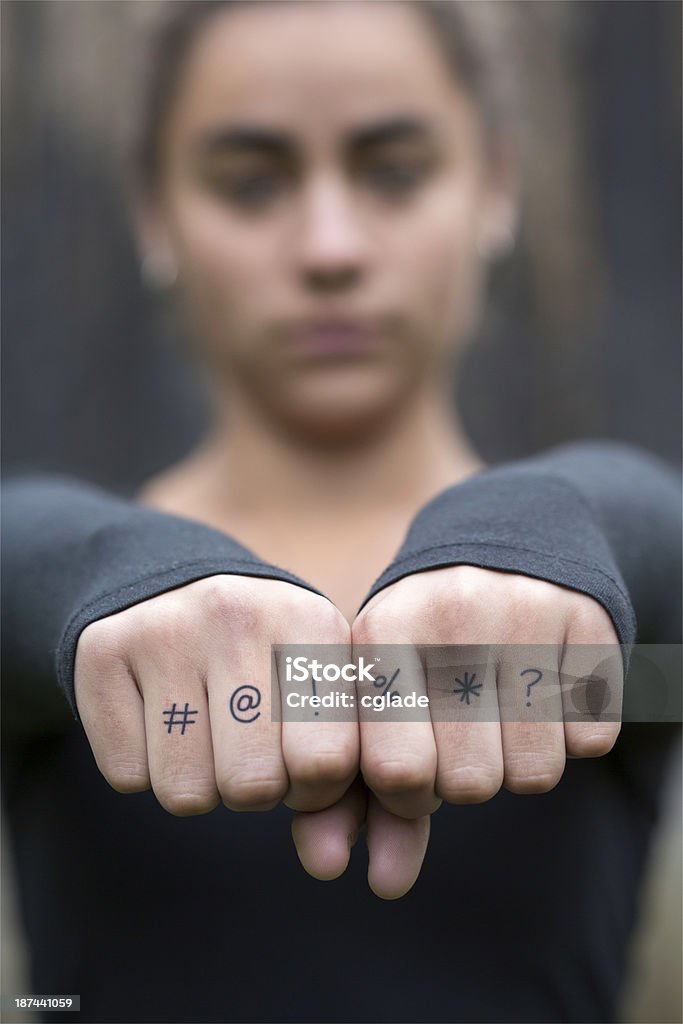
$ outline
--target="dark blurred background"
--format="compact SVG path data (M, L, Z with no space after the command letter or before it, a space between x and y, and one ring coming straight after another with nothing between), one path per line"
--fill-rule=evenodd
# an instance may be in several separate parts
M490 306L456 383L464 421L485 460L504 461L576 437L609 437L633 442L681 464L681 4L667 0L507 1L498 5L505 23L505 50L522 97L526 173L523 228L513 255L493 271ZM160 299L145 292L128 224L121 181L121 161L139 86L136 69L141 42L160 7L154 0L3 0L2 16L2 338L2 437L4 466L28 465L78 474L126 493L194 446L208 421L203 388L189 350ZM624 1002L623 1021L680 1021L680 779L672 779L671 811L661 828L644 899L643 925L635 944L632 986ZM21 991L21 933L16 921L5 933L6 991ZM5 865L5 914L12 918L10 871Z

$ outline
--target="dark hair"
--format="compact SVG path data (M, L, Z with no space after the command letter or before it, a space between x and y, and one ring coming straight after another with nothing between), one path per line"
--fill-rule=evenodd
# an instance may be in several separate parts
M413 5L428 22L451 69L478 104L488 139L494 138L498 130L515 114L514 89L505 73L509 68L509 60L504 60L500 44L503 9L489 0L402 0ZM160 138L163 125L180 83L185 62L198 33L209 19L226 10L247 4L277 2L277 0L171 0L165 4L162 18L151 38L145 65L139 116L130 149L130 172L143 191L152 192L160 179Z

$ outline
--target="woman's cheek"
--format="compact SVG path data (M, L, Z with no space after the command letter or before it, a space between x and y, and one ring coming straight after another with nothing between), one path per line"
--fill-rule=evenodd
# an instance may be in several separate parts
M420 317L425 336L449 345L460 338L470 327L475 318L478 307L476 300L478 269L478 260L470 222L452 217L448 219L442 217L439 221L424 225L424 231L415 239L410 256L410 271L407 276L414 300L412 305Z
M196 213L186 225L180 237L180 271L184 294L199 328L214 345L225 348L228 330L239 333L251 307L257 306L254 293L265 276L258 271L258 253L254 252L253 237L242 238L240 231L231 231L213 210L213 216L201 216Z

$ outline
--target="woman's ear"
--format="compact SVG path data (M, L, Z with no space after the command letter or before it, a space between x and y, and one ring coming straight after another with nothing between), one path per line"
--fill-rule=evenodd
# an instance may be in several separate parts
M145 193L139 186L129 184L126 190L129 219L139 258L141 276L143 283L154 290L163 290L173 287L178 277L178 264L160 198Z
M495 260L506 257L514 248L519 227L521 194L521 149L518 137L509 132L499 135L491 144L488 167L488 196L483 214L478 241L478 250L482 259Z

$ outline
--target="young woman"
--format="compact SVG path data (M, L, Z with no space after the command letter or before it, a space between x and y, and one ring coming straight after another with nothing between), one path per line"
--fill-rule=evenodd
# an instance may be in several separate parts
M464 431L452 402L452 371L480 316L488 263L511 243L518 215L516 150L463 28L439 3L174 3L151 73L143 133L130 194L146 273L174 287L210 373L215 413L211 434L186 460L146 484L134 511L102 496L56 487L48 529L40 490L16 499L16 550L44 559L48 575L71 580L68 595L57 583L17 604L16 634L57 614L76 661L62 678L82 725L55 739L46 791L29 795L21 850L39 848L60 876L61 896L46 895L48 922L64 913L61 954L41 947L44 926L33 920L34 976L41 991L79 991L87 1020L609 1020L618 996L647 832L639 816L655 797L631 791L631 771L660 771L643 741L630 754L616 722L572 721L560 699L550 720L360 722L271 720L271 644L423 644L547 644L568 654L561 671L581 676L592 668L577 650L635 640L635 615L654 620L673 592L664 546L675 533L675 484L657 460L618 447L567 451L505 472L487 470ZM362 887L349 848L367 825L370 888L389 900L407 893L421 869L432 815L442 801L458 805L436 818L433 854L412 897L390 907ZM310 875L338 882L318 888L292 864L284 804L296 812L293 831L299 857ZM501 663L494 685L501 700L514 691L519 675ZM663 523L659 537L644 536L643 507ZM252 716L235 714L240 687L250 687ZM57 838L41 800L70 826ZM660 596L630 604L636 582ZM31 509L41 512L45 531L39 552ZM635 473L648 499L636 506L631 496ZM608 682L620 700L621 660ZM175 733L173 708L193 709ZM234 817L221 806L270 814Z

